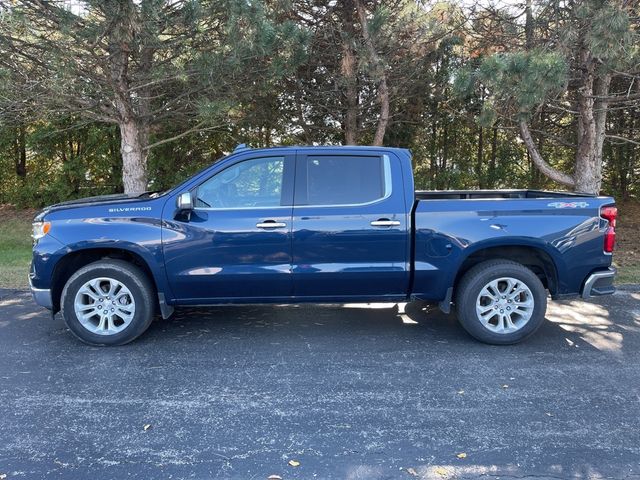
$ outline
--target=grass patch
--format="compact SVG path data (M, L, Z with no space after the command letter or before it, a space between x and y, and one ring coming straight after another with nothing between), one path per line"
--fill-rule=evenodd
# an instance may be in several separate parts
M618 266L618 273L616 277L616 284L640 284L640 265L628 265L626 266Z
M616 279L618 284L640 284L640 202L629 202L618 204L619 216L617 222L616 235L617 245L614 254L614 264L618 269L618 274Z
M31 223L34 211L28 210L16 210L0 205L0 288L26 288L28 284L28 274L31 258Z
M28 272L31 259L31 223L35 210L17 210L12 207L0 205L0 288L28 288ZM617 246L614 255L614 263L618 269L617 284L640 284L640 202L618 204L620 214L617 229Z

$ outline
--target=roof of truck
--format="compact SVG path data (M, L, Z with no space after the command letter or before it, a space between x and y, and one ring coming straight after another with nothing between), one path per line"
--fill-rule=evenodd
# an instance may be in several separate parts
M256 149L250 147L245 144L238 144L231 154L249 151L255 152L266 151L282 151L282 152L311 149L316 150L351 150L374 151L386 150L408 152L408 149L395 147L350 145L307 145L285 146L254 148Z

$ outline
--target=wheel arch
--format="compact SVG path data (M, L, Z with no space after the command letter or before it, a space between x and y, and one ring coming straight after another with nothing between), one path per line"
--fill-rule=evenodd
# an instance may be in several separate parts
M148 278L154 290L154 295L161 291L161 285L158 285L157 279L149 265L149 262L139 253L129 249L124 248L106 247L97 247L95 248L86 248L71 251L58 260L53 270L51 283L52 287L52 291L53 311L56 312L60 310L61 297L64 287L71 276L82 267L94 262L105 259L117 259L126 261L138 267Z
M557 293L559 284L558 282L559 276L558 265L550 253L543 246L533 245L515 244L514 243L503 245L489 245L478 248L468 254L462 261L457 271L453 284L454 291L464 274L476 265L488 260L510 260L521 264L532 270L540 279L545 287L553 295Z

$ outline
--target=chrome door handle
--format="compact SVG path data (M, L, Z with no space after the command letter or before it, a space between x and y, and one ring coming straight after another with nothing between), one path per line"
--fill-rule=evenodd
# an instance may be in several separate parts
M400 225L400 221L389 220L385 219L379 219L381 220L373 221L372 220L371 225L377 227L381 227L398 226Z
M286 227L286 223L282 222L277 222L273 220L267 220L256 224L256 228L267 229L282 228Z

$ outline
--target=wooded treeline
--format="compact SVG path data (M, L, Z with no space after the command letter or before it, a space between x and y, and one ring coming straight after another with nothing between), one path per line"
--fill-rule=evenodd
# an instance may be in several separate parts
M407 147L413 150L417 184L421 188L557 188L610 193L624 200L639 194L640 186L640 8L634 0L525 0L521 2L381 0L120 0L86 1L0 0L0 202L37 206L79 196L126 191L130 193L167 188L245 142L254 147L294 144L370 144Z

